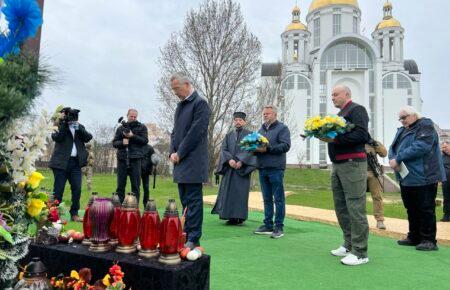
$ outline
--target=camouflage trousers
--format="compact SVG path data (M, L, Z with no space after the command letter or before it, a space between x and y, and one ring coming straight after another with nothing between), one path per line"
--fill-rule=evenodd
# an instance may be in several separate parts
M84 175L86 179L86 183L88 192L91 192L92 190L92 181L93 171L93 167L89 166L85 166L87 167L82 168L83 175Z
M367 187L371 194L373 202L373 214L376 220L379 221L384 221L384 215L383 204L382 191L383 191L382 187L378 178L376 178L371 170L368 170Z

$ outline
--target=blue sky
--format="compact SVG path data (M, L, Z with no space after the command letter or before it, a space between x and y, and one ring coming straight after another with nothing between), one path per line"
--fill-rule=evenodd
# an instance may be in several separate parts
M69 105L81 109L81 121L88 124L96 122L110 124L114 124L119 116L124 115L128 107L136 107L140 112L139 119L145 122L155 121L155 114L159 108L156 89L159 72L156 62L160 49L165 43L171 33L182 29L184 19L188 10L197 7L201 1L195 0L174 0L170 1L140 0L55 0L47 0L45 4L41 52L46 62L57 70L58 85L47 88L39 102L41 106L51 110L59 104ZM450 33L448 15L450 8L450 0L430 0L424 1L392 0L394 7L393 13L405 29L405 58L416 60L422 73L422 97L424 101L423 114L433 119L441 128L450 128L450 79L449 75L450 63L448 52L450 45ZM239 0L248 27L260 40L263 48L262 57L263 62L277 61L281 56L280 35L291 20L291 10L296 0ZM382 19L382 6L385 0L359 0L362 16L361 28L365 30L364 35L369 37L375 26ZM301 18L304 23L311 0L303 1L297 1L302 11Z

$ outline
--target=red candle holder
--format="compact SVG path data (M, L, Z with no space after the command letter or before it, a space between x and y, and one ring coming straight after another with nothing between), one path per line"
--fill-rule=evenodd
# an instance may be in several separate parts
M90 239L92 234L92 230L90 222L89 212L92 205L94 201L98 196L98 192L92 192L84 213L83 220L83 232L84 238L82 242L83 245L89 246L91 243Z
M159 262L170 265L175 265L181 263L179 252L183 246L183 232L181 222L179 217L177 208L176 203L174 199L170 199L167 206L165 211L163 220L160 227L160 253Z
M147 203L144 214L141 219L140 225L139 238L140 244L139 255L143 257L150 258L158 256L159 252L157 248L159 241L159 234L160 220L159 215L156 208L156 204L154 200L150 199Z
M116 251L122 253L132 253L136 251L136 246L135 241L138 237L140 217L139 213L137 200L133 193L128 193L123 202L119 217L118 228L117 234L119 243L117 247L116 246Z

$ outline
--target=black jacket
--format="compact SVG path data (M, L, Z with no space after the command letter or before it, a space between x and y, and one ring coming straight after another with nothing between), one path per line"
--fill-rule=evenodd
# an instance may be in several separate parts
M450 155L448 155L444 153L442 155L443 159L444 169L446 174L447 180L448 181L450 181Z
M286 154L289 150L291 145L290 132L287 126L279 121L276 121L270 125L267 130L264 123L258 132L267 138L269 142L266 153L260 153L254 152L257 157L257 165L258 169L286 169Z
M92 139L92 135L88 132L86 130L84 126L80 124L79 129L75 131L74 138L66 122L59 125L57 132L52 133L51 137L54 142L55 140L55 147L50 160L49 165L50 168L66 170L69 161L73 146L73 143L75 143L79 160L80 167L83 167L87 165L88 153L84 144L88 142Z
M331 162L336 163L345 162L351 159L356 159L365 160L365 145L369 140L368 126L369 118L366 109L357 103L351 102L344 107L337 115L344 117L346 121L354 125L354 128L349 132L337 135L334 142L328 144L328 152ZM351 157L353 156L359 156L357 157Z
M180 162L174 166L173 173L174 182L179 183L203 183L208 181L208 142L207 138L209 121L211 111L206 100L202 98L194 91L192 95L187 99L178 103L175 114L174 127L171 135L170 154L177 152Z
M147 127L143 124L137 121L127 123L134 136L129 139L128 150L128 158L133 159L139 159L144 157L144 148L148 141L148 134ZM113 147L118 149L117 152L117 160L125 160L127 157L126 148L127 146L123 145L124 133L124 128L125 127L121 126L117 128L113 142Z
M141 173L144 174L151 174L153 170L153 164L151 160L151 157L155 152L154 148L150 145L149 144L145 145L143 149L144 151L144 156L141 162Z

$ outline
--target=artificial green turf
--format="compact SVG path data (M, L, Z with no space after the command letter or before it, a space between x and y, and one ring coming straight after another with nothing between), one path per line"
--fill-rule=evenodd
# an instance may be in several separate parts
M312 222L303 222L289 219L285 219L285 236L276 240L263 236L253 235L252 231L261 224L263 217L262 213L252 212L244 226L227 226L215 216L209 214L210 208L205 208L202 244L211 258L211 289L361 289L450 289L450 247L441 246L438 252L420 252L411 247L398 246L393 239L370 235L369 242L369 264L353 267L341 265L338 257L331 256L329 251L342 244L341 231L338 227Z

